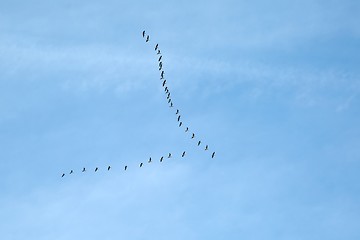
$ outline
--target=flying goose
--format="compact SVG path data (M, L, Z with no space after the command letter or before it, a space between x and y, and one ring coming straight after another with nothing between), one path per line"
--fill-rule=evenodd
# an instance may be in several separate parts
M140 169L143 165L143 163L140 163L139 167L140 165Z
M179 121L181 117L181 115L179 115L177 119L177 121Z
M169 99L168 102L169 104L171 101L171 99Z
M125 166L124 168L125 172L127 170L127 166Z
M142 33L142 36L145 37L145 29Z
M162 71L161 74L161 79L163 79L164 75L164 71Z
M205 150L208 150L208 145L206 145Z
M155 48L155 52L158 48L158 44L156 44Z
M168 156L168 158L171 158L171 153L169 153Z
M168 87L165 87L164 91L166 91L164 92L168 91Z
M164 80L162 86L164 87L166 83L166 80Z
M215 152L212 153L212 158L214 158L215 154Z
M182 126L182 122L180 122L179 125L180 128Z
M98 167L96 167L95 170L95 172L98 171Z
M176 112L176 116L179 112L179 111L177 108Z
M65 176L64 172L61 177L64 177Z
M83 172L85 172L86 171L85 166L82 171Z
M171 102L169 107L173 107L173 103Z
M69 174L72 174L73 172L73 170L71 170Z
M162 62L160 60L159 64L159 67L162 67Z
M168 98L170 98L170 91L167 95Z
M152 159L151 160L151 156L148 161L148 163L151 163Z
M192 139L196 136L195 135L193 132L192 135L191 139Z
M111 168L111 166L108 166L107 170L109 171Z
M164 161L163 160L163 155L160 159L160 162Z
M160 50L158 50L157 54L159 54L157 55L161 54Z
M162 56L160 56L158 60L160 62L162 58Z
M201 144L201 140L200 142L199 140L197 145L199 146Z
M146 42L150 41L149 40L149 35L147 35Z
M188 132L189 128L187 127L186 126L185 132Z
M182 154L182 157L186 156L185 155L185 150Z

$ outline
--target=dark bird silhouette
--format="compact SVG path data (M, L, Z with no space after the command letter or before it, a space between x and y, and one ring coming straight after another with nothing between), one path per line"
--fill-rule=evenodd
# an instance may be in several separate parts
M180 122L179 125L180 128L182 126L182 122Z
M166 80L164 80L162 86L164 87L166 83Z
M146 42L150 41L149 40L149 35L147 35Z
M171 102L169 107L173 107L173 103Z
M189 128L187 127L186 126L185 132L188 132Z
M64 177L65 176L64 172L61 177Z
M169 90L168 89L166 86L164 90L165 92Z
M191 136L192 140L195 136L194 132L193 134L192 132L192 138Z
M169 104L171 101L171 99L169 99L168 102Z
M162 56L160 56L158 60L160 62L162 58Z
M177 121L179 121L181 117L181 115L179 115L177 119Z
M143 163L140 163L140 167L144 166L143 165Z
M162 71L161 74L161 79L163 79L164 75L164 71Z
M169 93L169 89L168 90L167 88L166 93Z
M172 156L170 152L168 155L168 158L172 158L170 157Z
M167 97L170 98L170 93L169 94L168 92Z
M158 50L157 54L159 54L157 55L161 54L160 50Z
M199 140L197 145L199 146L201 144L201 140L200 142Z
M148 161L148 163L151 163L152 159L151 160L151 156Z
M158 48L158 44L156 44L155 48L155 52Z
M72 174L73 172L73 170L71 170L69 174Z
M179 112L178 108L176 111L176 114L180 113Z
M86 171L85 166L82 171L83 172L85 172Z
M163 155L160 159L160 162L164 161L163 160Z
M96 167L95 170L96 173L98 171L98 167Z
M145 29L142 33L142 36L145 37Z
M162 62L160 60L159 65L160 68L162 66Z
M108 166L107 170L109 171L111 168L111 166Z
M215 154L215 152L212 153L212 158L214 158Z
M208 145L206 145L205 150L208 150Z
M186 156L185 155L185 150L182 154L182 157Z
M124 168L125 172L127 170L127 166L125 166Z

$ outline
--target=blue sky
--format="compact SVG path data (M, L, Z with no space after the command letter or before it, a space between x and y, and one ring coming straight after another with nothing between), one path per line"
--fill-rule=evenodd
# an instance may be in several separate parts
M108 1L12 1L0 0L0 231L3 239L168 239L360 239L360 209L360 126L360 47L360 3L356 1L262 1L134 1L130 2ZM196 134L195 140L178 125L174 110L168 107L161 83L154 46L158 42L162 52L165 74L175 106L180 109L183 122ZM196 146L197 139L210 146L209 153ZM175 156L160 163L158 158L170 152ZM140 34L145 29L150 36L150 42L146 43ZM138 164L147 161L150 155L155 161L139 169ZM184 159L179 156L185 149L188 153ZM79 173L84 166L89 170L85 173ZM216 157L211 159L211 151L216 151ZM105 168L109 165L113 167L108 173ZM129 169L124 173L123 166L128 165ZM75 174L69 176L70 168Z

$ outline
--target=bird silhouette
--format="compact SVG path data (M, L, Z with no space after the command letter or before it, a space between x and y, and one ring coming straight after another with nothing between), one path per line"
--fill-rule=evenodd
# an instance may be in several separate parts
M82 171L83 172L85 172L86 171L85 166Z
M150 41L149 40L149 35L147 35L146 42Z
M159 54L157 55L161 54L160 50L158 50L157 54Z
M69 174L72 174L73 172L73 170L71 170Z
M162 86L164 87L166 83L166 80L164 80Z
M173 107L173 103L171 102L169 107Z
M178 108L176 111L176 114L180 113L179 112Z
M158 60L160 62L162 58L162 56L160 56Z
M170 98L170 91L167 95L168 98Z
M162 71L161 74L161 79L163 79L164 75L164 71Z
M182 154L182 157L186 156L185 155L185 150Z
M163 160L163 155L160 159L160 162L164 161Z
M170 157L172 156L170 152L168 155L168 158L172 158Z
M168 103L172 102L171 101L171 99L169 97Z
M166 93L169 93L169 89L168 90L167 88Z
M187 127L186 126L185 132L188 132L189 128Z
M155 48L155 52L158 48L158 44L156 44Z
M125 172L127 170L127 166L125 166L124 168Z
M107 170L109 171L111 168L111 166L108 166Z
M164 92L168 91L168 87L165 87L164 91L166 91Z
M208 145L206 145L205 150L208 150Z
M162 62L160 60L159 64L159 67L162 67Z
M177 121L179 121L181 117L181 115L179 115L177 119Z
M195 136L194 132L193 134L192 132L192 138L191 136L192 140Z
M98 171L98 167L96 167L95 170L96 173Z
M197 145L199 146L201 144L201 140L200 142L199 140Z
M142 33L142 36L145 37L145 29Z
M64 177L65 176L64 172L61 177Z
M138 166L142 167L143 165L143 163L139 163L141 164Z
M151 156L148 161L148 163L151 163L152 159L151 160Z
M182 122L180 122L179 125L180 128L182 126Z
M215 152L212 153L212 158L214 158L215 154Z

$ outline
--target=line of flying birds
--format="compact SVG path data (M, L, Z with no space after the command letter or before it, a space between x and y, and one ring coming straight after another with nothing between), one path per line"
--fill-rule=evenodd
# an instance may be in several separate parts
M174 110L174 105L172 100L170 91L167 85L167 81L164 76L165 72L163 69L162 56L161 52L159 48L159 44L156 44L154 48L156 55L159 55L158 60L159 69L160 75L160 80L162 80L162 86L164 89L166 95L167 103L168 103L170 108ZM179 128L180 127L184 127L183 122L179 120L181 120L180 110L176 109L177 120ZM146 33L145 29L142 33L142 37L145 39L145 43L150 41L150 36L146 34ZM204 150L207 151L209 150L209 146L205 144ZM191 133L191 139L195 139L195 133ZM197 142L197 146L200 146L202 142L203 141L199 140ZM185 127L185 133L189 132L189 127ZM186 151L184 151L181 155L182 158L185 157ZM214 158L216 152L212 152L211 157L212 158ZM153 162L151 156L147 162L149 163ZM171 158L173 154L169 153L167 157L167 158ZM162 156L159 161L163 163L164 158L163 156ZM129 167L125 164L124 168L125 172L128 168ZM96 173L99 169L97 166L94 170ZM109 172L112 166L108 166L107 169ZM140 169L143 165L142 161L139 165ZM82 170L83 173L86 172L85 166ZM69 174L73 174L74 172L72 169L69 173ZM64 172L61 176L62 177L66 176Z

